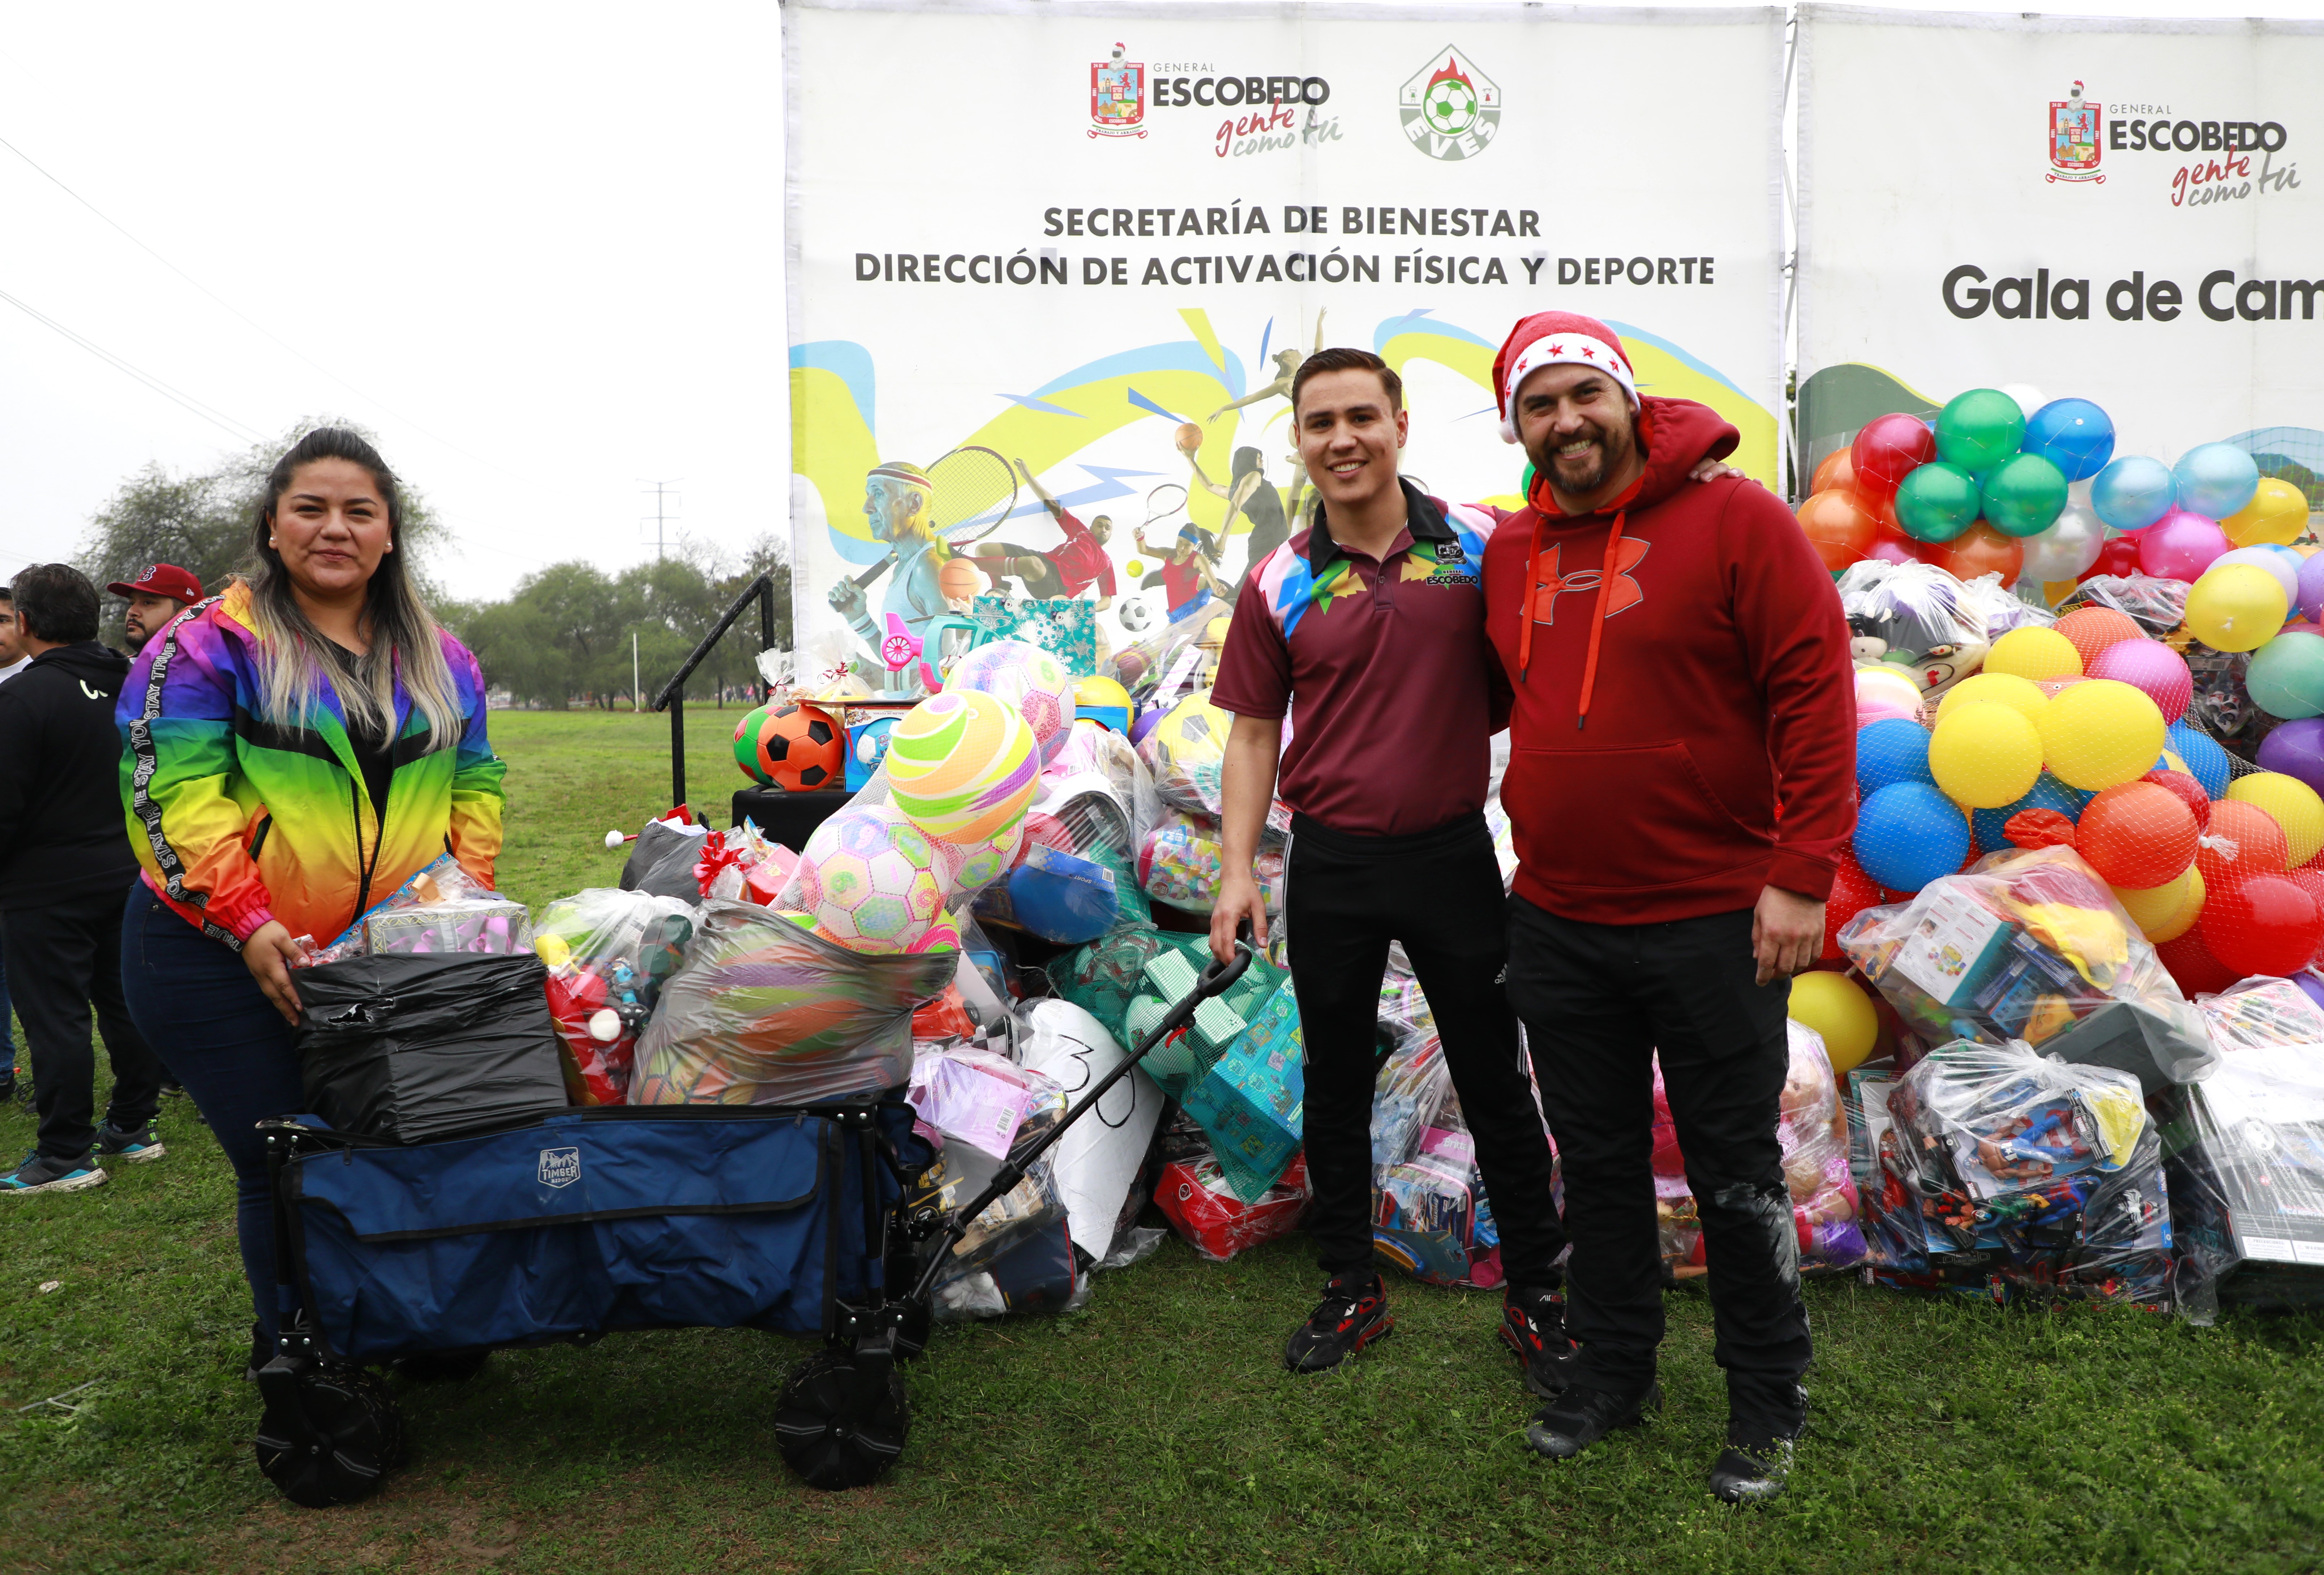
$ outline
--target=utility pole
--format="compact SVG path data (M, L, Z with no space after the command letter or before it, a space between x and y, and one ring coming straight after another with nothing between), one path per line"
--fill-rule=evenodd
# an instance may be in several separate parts
M633 629L632 638L633 649L633 680L632 684L633 713L641 712L641 699L639 657L639 633Z
M670 500L668 494L675 491L680 477L647 483L656 501L656 512L651 518L656 529L657 560L662 560L666 548L666 527L676 519L666 512Z

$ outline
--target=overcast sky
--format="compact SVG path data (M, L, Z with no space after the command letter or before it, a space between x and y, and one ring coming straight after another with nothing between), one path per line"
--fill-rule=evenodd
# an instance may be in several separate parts
M780 215L783 156L779 12L773 4L324 6L229 3L27 6L14 14L0 77L0 575L77 550L90 514L142 465L191 471L311 414L345 414L376 430L391 464L433 501L455 535L432 568L456 595L501 596L530 569L577 556L613 571L653 556L650 481L678 477L678 528L733 552L761 532L788 533ZM995 94L945 95L917 108L881 86L866 61L864 114L1001 114ZM2116 3L2049 7L2070 14L2179 15L2202 6ZM2324 19L2324 0L2273 0L2234 10ZM198 407L151 388L25 311L28 308Z

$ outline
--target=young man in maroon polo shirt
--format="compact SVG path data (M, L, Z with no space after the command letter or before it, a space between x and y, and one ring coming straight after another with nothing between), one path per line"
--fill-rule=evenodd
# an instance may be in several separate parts
M1501 790L1519 861L1509 911L1508 995L1523 1018L1563 1166L1570 1331L1578 1344L1568 1388L1527 1430L1535 1449L1562 1460L1638 1421L1659 1402L1655 1362L1665 1323L1652 1173L1652 1081L1656 1056L1706 1239L1720 1364L1728 1372L1728 1447L1709 1472L1711 1491L1732 1503L1780 1493L1805 1415L1810 1333L1799 1290L1797 1239L1776 1131L1786 1073L1788 976L1810 965L1821 946L1836 852L1853 826L1854 713L1848 628L1828 576L1782 502L1742 478L1685 485L1702 458L1732 452L1738 431L1702 404L1640 395L1618 340L1603 324L1573 314L1539 313L1518 323L1494 365L1505 438L1523 444L1537 472L1526 509L1501 523L1484 557L1487 629L1512 686L1512 761Z
M1289 1340L1285 1360L1294 1372L1325 1371L1390 1330L1383 1285L1372 1264L1370 1119L1376 1073L1375 1018L1390 942L1400 941L1429 1001L1500 1232L1508 1285L1501 1336L1525 1366L1527 1387L1545 1397L1562 1388L1567 1355L1555 1261L1565 1243L1551 1198L1551 1156L1521 1064L1517 1027L1499 980L1507 956L1499 870L1485 821L1489 736L1502 725L1508 693L1486 638L1480 573L1492 516L1426 497L1397 475L1407 421L1397 376L1370 352L1332 347L1304 360L1291 391L1300 451L1321 499L1311 529L1295 534L1256 566L1236 604L1212 699L1235 715L1223 765L1224 876L1213 919L1213 948L1223 959L1242 921L1265 937L1266 914L1250 870L1277 779L1283 717L1296 705L1295 741L1281 756L1280 795L1294 811L1285 914L1305 1050L1305 1149L1314 1202L1308 1220L1328 1282L1314 1313Z

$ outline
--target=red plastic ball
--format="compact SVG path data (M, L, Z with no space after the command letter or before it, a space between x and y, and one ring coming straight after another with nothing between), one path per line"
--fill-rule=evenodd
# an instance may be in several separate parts
M1934 432L1917 417L1899 412L1877 417L1859 429L1850 448L1857 490L1868 499L1892 499L1908 473L1938 456Z
M2256 876L2282 873L2288 866L2288 840L2275 819L2255 805L2233 799L2215 802L2195 861L2212 901L2227 888Z
M1855 493L1841 488L1815 493L1800 504L1795 513L1806 536L1828 570L1838 572L1862 559L1876 540L1877 517Z
M2078 581L2086 581L2098 576L2126 576L2136 571L2138 560L2136 538L2126 536L2107 541L2102 547L2099 556L2091 567L2078 577Z
M2159 944L2155 948L2158 958L2186 996L2220 992L2235 983L2240 976L2210 954L2202 938L2202 929L2200 924L2174 940Z
M2222 891L2208 896L2197 927L2207 951L2227 969L2240 975L2289 975L2306 966L2324 937L2324 914L2314 897L2284 874L2262 874L2248 878Z
M2077 824L2074 845L2079 852L2110 886L2144 889L2165 885L2183 874L2195 859L2200 832L2193 812L2168 788L2139 780L2107 788L2097 794L2084 808Z
M2199 780L2187 772L2158 768L2145 775L2141 780L2164 788L2178 797L2194 815L2200 831L2209 826L2213 803Z
M1837 857L1832 889L1827 902L1827 926L1820 960L1841 960L1845 955L1839 944L1838 935L1846 924L1866 909L1888 901L1881 888L1862 869L1852 851L1843 848Z

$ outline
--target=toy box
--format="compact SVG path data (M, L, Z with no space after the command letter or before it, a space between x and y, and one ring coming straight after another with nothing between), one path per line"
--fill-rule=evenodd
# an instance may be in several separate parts
M1292 983L1284 980L1245 1032L1185 1094L1183 1105L1210 1137L1214 1155L1234 1193L1247 1203L1264 1198L1302 1145L1304 1098L1303 1046Z
M1214 1158L1174 1161L1164 1165L1154 1198L1176 1231L1204 1258L1223 1262L1248 1248L1286 1234L1296 1227L1310 1198L1304 1154L1295 1157L1275 1187L1257 1202L1246 1203L1234 1195Z

